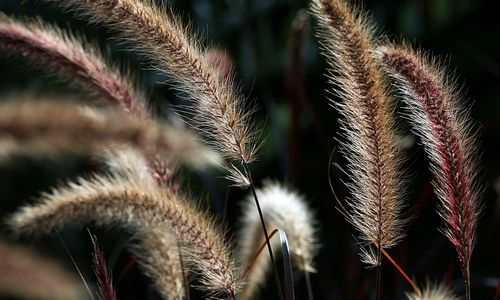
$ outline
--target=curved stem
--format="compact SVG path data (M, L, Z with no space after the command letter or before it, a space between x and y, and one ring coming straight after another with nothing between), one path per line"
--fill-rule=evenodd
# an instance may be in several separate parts
M388 253L385 249L381 248L381 251L382 253L391 263L400 273L407 281L413 288L415 292L416 292L418 296L421 296L422 294L420 290L417 286L413 281L401 267Z
M281 300L283 300L283 296L281 286L277 269L268 233L265 223L264 217L258 199L253 181L248 164L242 160L242 164L246 174L250 183L250 188L252 192L255 202L259 215L266 242L270 258L273 268L274 272L275 280L278 290L279 295Z
M247 273L253 268L255 263L257 259L264 249L265 248L267 248L267 243L264 241L256 252L252 259L249 261L245 267L243 274L246 276ZM278 232L278 229L272 229L274 230L270 233L269 238L272 239L274 235Z

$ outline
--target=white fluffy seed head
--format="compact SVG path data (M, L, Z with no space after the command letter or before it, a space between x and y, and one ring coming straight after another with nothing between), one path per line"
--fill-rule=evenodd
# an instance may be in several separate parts
M256 190L269 233L276 229L282 229L287 235L291 254L293 262L298 269L304 272L315 272L314 259L318 247L316 222L313 214L303 196L277 183L269 181L268 180L261 189ZM246 277L247 284L240 298L245 299L251 298L258 286L264 282L266 273L270 265L270 261L267 252L263 251L255 261L253 261L258 250L265 241L258 213L253 197L249 196L243 206L244 213L239 234L240 246L240 252L242 263L247 268ZM278 251L280 243L273 243L273 248Z
M459 300L460 298L456 296L450 288L442 284L437 284L427 283L425 289L419 294L415 292L410 293L406 293L407 300Z

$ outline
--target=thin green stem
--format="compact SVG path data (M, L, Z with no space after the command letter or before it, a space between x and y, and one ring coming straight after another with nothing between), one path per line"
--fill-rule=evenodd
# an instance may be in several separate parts
M260 205L256 192L252 177L247 163L243 161L242 164L246 174L250 183L250 188L252 192L254 199L259 215L266 242L270 258L272 266L273 266L275 281L278 289L278 293L281 300L283 300L283 295L281 286L279 276L272 249L270 242L270 240L267 229L265 223L264 217Z

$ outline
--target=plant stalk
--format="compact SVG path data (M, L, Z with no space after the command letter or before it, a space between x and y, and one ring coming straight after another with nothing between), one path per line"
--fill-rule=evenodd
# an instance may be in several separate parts
M420 297L422 296L422 293L415 283L411 279L408 275L401 267L389 254L385 249L381 248L381 251L382 253L389 261L399 272L403 277L403 278L407 280L407 281L413 288L416 294ZM374 242L376 246L378 244Z
M280 299L283 300L283 295L281 286L279 276L272 249L268 232L266 227L264 217L260 205L256 192L252 177L247 163L243 161L242 164L246 174L250 183L250 188L252 192L254 199L259 215L266 242L267 247L271 262L273 267L275 280L277 286Z
M464 265L463 270L465 290L465 299L467 300L471 300L470 281L470 268L468 263Z
M310 278L310 274L309 272L305 272L305 277L307 288L308 296L308 300L314 300L313 292L312 290L312 286Z
M381 298L381 280L382 260L382 255L381 248L379 245L377 248L377 259L378 263L379 263L377 267L376 284L376 300L380 300Z

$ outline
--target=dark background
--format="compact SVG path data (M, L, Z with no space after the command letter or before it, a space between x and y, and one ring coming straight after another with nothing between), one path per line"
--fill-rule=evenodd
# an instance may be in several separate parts
M175 10L211 43L224 51L230 57L243 93L259 107L255 118L263 127L265 140L258 160L252 167L257 185L265 178L278 179L289 184L306 196L317 215L322 246L317 259L318 273L311 276L316 299L371 299L376 271L366 270L360 262L352 236L353 229L336 210L336 203L329 187L327 172L330 153L337 144L333 137L338 137L337 113L328 104L325 90L328 86L324 75L325 63L319 54L314 31L304 26L302 39L293 33L292 24L298 12L307 7L309 1L277 0L248 0L200 1L170 1ZM497 142L500 137L500 22L495 1L463 0L445 0L397 1L364 1L378 28L395 40L407 39L441 57L464 88L463 101L471 107L471 117L479 128L482 154L480 179L485 186L484 200L486 208L480 222L477 243L471 264L473 295L475 299L494 299L496 286L500 276L500 243L499 239L500 211L496 189L500 165ZM463 287L459 266L454 249L438 230L441 222L436 212L437 199L432 193L431 176L427 168L428 163L420 146L409 134L410 146L406 149L408 176L407 197L409 212L415 216L408 226L408 236L390 253L417 282L444 281L461 294ZM6 215L57 183L87 173L95 167L91 159L79 157L61 157L60 161L19 158L0 164L0 217ZM0 0L0 10L10 15L41 16L66 28L72 28L109 49L113 61L129 63L133 72L139 74L151 93L151 99L157 112L165 113L170 103L180 103L168 86L161 83L165 78L151 70L148 62L139 58L113 39L113 32L97 25L88 25L72 15L34 1ZM56 93L74 95L79 92L33 68L1 53L0 58L0 98L29 97L36 98ZM108 231L90 226L91 230L96 233L113 268L119 299L157 299L136 267L125 270L132 257L122 246L129 236L123 232L115 230ZM226 221L233 234L240 216L239 203L245 192L229 187L220 172L196 174L181 169L179 176L185 188L223 218L224 199L228 196ZM85 229L70 227L60 232L89 281L94 281L90 272L90 242ZM411 288L390 264L385 263L383 269L383 299L401 299ZM58 239L51 235L31 245L73 268ZM332 183L341 200L347 195L341 183L342 174L332 167ZM297 299L306 299L305 283L300 274L296 274ZM269 282L261 299L275 298L273 280L269 275ZM401 130L403 135L409 135L407 126L402 121ZM344 163L338 155L334 155L334 162ZM3 226L4 236L8 236L8 230Z

